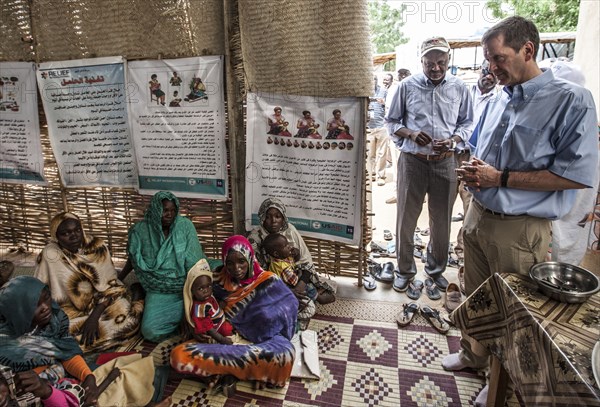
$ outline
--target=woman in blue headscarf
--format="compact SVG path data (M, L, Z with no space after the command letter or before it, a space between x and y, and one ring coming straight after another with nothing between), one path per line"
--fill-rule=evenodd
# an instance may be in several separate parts
M30 276L18 276L8 281L0 291L0 360L0 364L9 367L15 373L34 370L52 384L58 384L65 376L65 372L80 380L87 393L93 394L92 398L97 397L96 379L82 357L82 352L76 340L69 334L69 321L67 316L51 298L49 289L44 283Z
M121 281L132 266L136 275L146 292L145 305L141 327L142 336L149 341L158 342L176 332L183 315L183 288L189 269L201 259L207 259L212 270L220 265L220 261L206 258L197 236L196 230L192 222L179 214L179 201L171 192L161 191L154 195L145 213L143 220L133 225L129 232L128 250L129 262L120 276Z

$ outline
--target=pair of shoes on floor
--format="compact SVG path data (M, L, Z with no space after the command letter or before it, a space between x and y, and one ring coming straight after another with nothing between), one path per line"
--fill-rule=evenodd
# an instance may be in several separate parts
M429 299L434 301L441 299L441 291L446 291L448 285L448 281L441 275L437 275L439 276L425 278L425 285L426 293Z
M377 185L380 186L384 186L386 183L385 178L379 178L377 181Z
M395 265L391 262L385 262L377 272L371 273L374 278L378 281L384 283L392 283L395 278Z
M423 305L420 309L421 316L435 329L441 334L445 334L450 330L450 326L440 315L440 310L434 309L427 305Z
M385 200L385 203L388 204L393 204L397 203L397 197L395 196L393 196Z
M445 295L444 306L449 313L453 312L462 302L462 295L460 289L458 285L454 283L450 283L447 287Z
M387 229L386 229L382 232L384 232L383 236L384 240L389 241L393 239L393 235L391 231Z

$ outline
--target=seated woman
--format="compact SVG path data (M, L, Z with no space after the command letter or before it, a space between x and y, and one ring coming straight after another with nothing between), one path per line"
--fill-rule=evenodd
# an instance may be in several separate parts
M320 126L311 115L310 111L306 110L302 112L304 118L298 119L296 128L297 126L298 132L294 137L302 138L317 139L321 139L322 137L317 130Z
M267 121L269 129L267 134L290 137L291 133L288 131L287 127L289 123L282 114L282 107L276 106L272 115L268 116Z
M48 286L53 300L57 302L67 315L70 321L70 332L79 342L85 352L103 350L120 345L125 341L137 334L143 311L143 301L140 289L134 296L118 278L108 248L102 239L86 235L77 216L64 211L53 218L50 225L51 242L44 248L38 257L34 276Z
M157 102L158 102L164 106L165 104L165 94L161 89L161 85L157 78L157 74L153 74L152 76L151 74L151 79L149 82L150 91L156 98Z
M353 140L353 136L350 135L350 131L349 127L345 122L341 115L341 112L338 108L332 111L333 117L327 121L327 134L326 139L338 139Z
M272 273L263 270L255 259L253 248L244 236L232 236L225 241L222 251L222 256L225 266L218 268L214 275L213 293L217 300L224 302L224 309L227 319L241 336L253 343L248 345L230 345L199 343L195 340L185 342L175 347L171 353L171 367L180 373L202 377L229 375L241 380L252 380L259 384L266 384L283 387L291 374L295 354L294 347L290 341L294 333L298 306L298 301L286 285ZM191 323L184 324L191 333Z
M19 276L10 280L0 291L0 365L10 368L13 373L18 374L33 371L52 386L62 387L63 382L74 380L67 378L67 374L81 384L84 391L84 405L147 405L150 401L154 392L147 390L153 387L154 366L152 357L141 358L141 355L131 355L127 362L103 365L93 373L82 356L82 351L77 342L70 334L68 317L51 297L49 287L37 279L29 276ZM48 395L48 389L41 396ZM109 388L107 392L102 391Z
M179 201L171 192L161 191L154 195L144 215L144 219L132 226L129 232L128 251L129 259L120 276L122 280L133 268L146 293L145 304L141 327L141 335L149 341L158 342L167 337L175 334L183 317L183 288L189 269L201 259L206 257L199 242L196 230L192 222L179 214ZM212 269L221 264L220 261L207 259Z
M206 92L206 87L202 81L200 77L194 77L190 85L190 92L185 99L187 101L194 101L200 99L208 99Z
M267 198L261 205L258 212L260 226L256 227L249 233L248 238L256 254L257 259L264 270L269 268L270 259L262 243L266 236L272 233L279 233L285 236L293 247L292 253L295 261L295 268L310 277L310 281L317 289L319 293L316 301L322 304L326 304L335 301L335 294L336 288L334 283L319 277L314 266L311 255L302 237L294 226L288 222L286 215L286 209L282 201L276 198Z

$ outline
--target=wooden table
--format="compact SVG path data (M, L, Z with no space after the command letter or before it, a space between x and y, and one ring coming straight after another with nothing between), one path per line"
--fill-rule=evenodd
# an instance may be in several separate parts
M600 338L600 294L595 295L583 304L567 304L558 302L537 291L535 284L528 279L512 274L496 274L491 277L458 308L451 316L456 326L481 345L493 356L491 364L488 406L502 406L506 393L506 382L509 377L528 406L600 406L600 389L594 378L591 363L591 353L595 344Z

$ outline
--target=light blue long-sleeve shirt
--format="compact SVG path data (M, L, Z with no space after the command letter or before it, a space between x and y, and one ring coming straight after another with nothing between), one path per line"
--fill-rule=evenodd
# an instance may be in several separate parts
M390 88L386 102L387 111L385 117L386 126L390 135L402 152L411 153L433 154L432 144L425 146L420 146L411 140L393 134L401 128L407 128L413 131L421 130L429 134L432 138L441 140L450 138L454 135L459 135L464 142L459 143L459 147L470 138L473 124L473 114L472 103L469 91L462 80L447 73L441 84L435 85L422 73L418 73L405 79L396 87Z
M476 131L477 138L474 156L502 171L505 167L512 171L528 171L547 170L561 177L590 187L594 186L598 156L598 132L596 110L591 93L586 89L567 81L555 78L550 69L520 85L505 87L499 100L488 105L479 121ZM564 216L570 209L574 201L576 190L552 191L532 191L509 188L495 187L472 191L474 198L491 210L513 215L524 214L553 220Z

